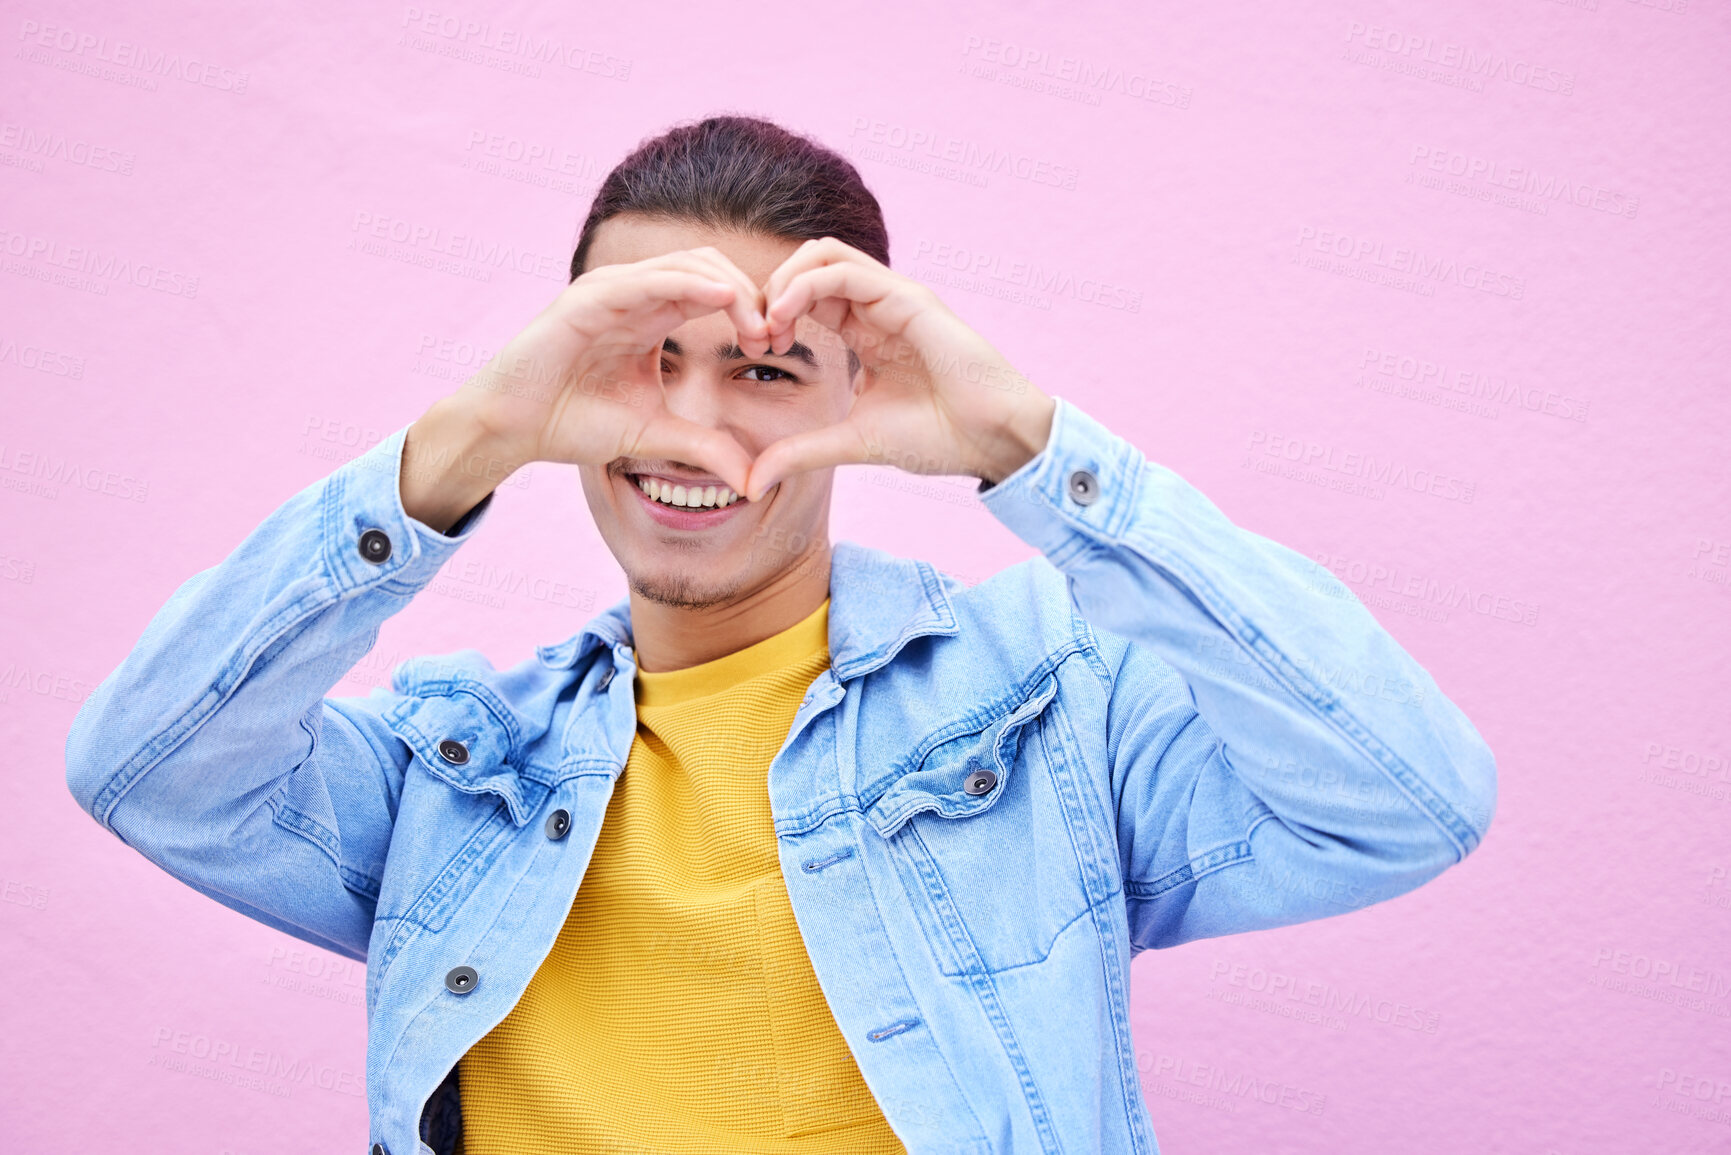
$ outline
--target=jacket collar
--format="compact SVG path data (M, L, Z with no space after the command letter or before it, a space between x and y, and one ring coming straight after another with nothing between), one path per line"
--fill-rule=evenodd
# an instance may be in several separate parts
M829 639L832 671L843 681L866 674L888 663L911 639L926 635L956 636L960 629L943 579L928 562L897 557L884 551L841 540L832 546L830 590ZM628 597L601 612L576 634L562 642L537 647L539 662L551 669L570 668L585 660L591 649L632 644Z

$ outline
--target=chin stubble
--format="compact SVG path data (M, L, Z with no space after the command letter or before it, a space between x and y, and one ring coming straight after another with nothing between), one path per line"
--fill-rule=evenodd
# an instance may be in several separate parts
M689 575L678 575L659 579L641 579L634 576L628 576L631 590L648 601L679 609L706 609L729 602L738 593L739 585L724 589L702 587Z

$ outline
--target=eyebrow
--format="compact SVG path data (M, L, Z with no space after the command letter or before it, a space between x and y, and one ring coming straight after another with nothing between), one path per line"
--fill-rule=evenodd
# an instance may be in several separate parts
M813 350L802 342L795 341L784 354L765 353L765 359L791 358L798 360L814 370L820 368ZM745 359L744 351L735 343L722 343L714 346L712 353L718 359L723 361ZM663 351L676 356L683 355L684 351L679 342L671 337L666 337L662 344Z

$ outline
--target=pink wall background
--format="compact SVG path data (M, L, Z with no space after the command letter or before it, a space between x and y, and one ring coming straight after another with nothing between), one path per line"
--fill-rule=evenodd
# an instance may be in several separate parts
M1516 0L1443 6L1346 0L1296 5L865 4L667 5L645 18L626 5L295 6L261 14L185 0L169 5L10 3L0 23L0 716L7 804L0 815L0 1146L11 1152L137 1149L235 1155L354 1149L365 1132L363 971L229 912L159 872L80 813L64 786L63 739L79 704L183 579L221 559L267 512L451 390L554 295L594 182L641 136L720 109L766 113L849 152L887 207L896 266L930 284L1048 391L1071 398L1200 487L1234 519L1334 567L1478 724L1502 767L1500 811L1481 851L1419 892L1345 918L1144 954L1135 965L1134 1014L1152 1109L1165 1152L1702 1152L1731 1150L1731 588L1727 295L1731 16L1724 0ZM405 655L474 646L509 665L624 593L568 470L540 464L505 489L490 522L334 693L363 693ZM839 481L835 534L915 555L974 580L1028 554L957 482L857 469ZM1436 494L1398 484L1353 491L1346 453L1445 478ZM195 1058L214 1046L267 1051L281 1076L252 1088ZM1284 1106L1211 1090L1221 1074L1293 1089ZM565 63L511 50L524 34L563 46Z

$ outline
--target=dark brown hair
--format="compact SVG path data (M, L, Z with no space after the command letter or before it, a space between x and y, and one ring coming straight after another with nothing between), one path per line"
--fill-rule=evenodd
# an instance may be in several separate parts
M613 216L630 212L799 240L835 237L888 265L890 244L879 204L849 160L823 145L762 118L728 115L682 125L644 141L606 176L591 206L570 264L570 280L581 275L598 226Z

